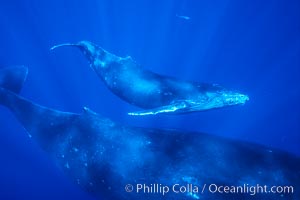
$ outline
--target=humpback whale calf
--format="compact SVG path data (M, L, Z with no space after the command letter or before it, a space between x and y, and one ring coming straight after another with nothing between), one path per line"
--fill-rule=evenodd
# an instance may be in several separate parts
M145 110L127 113L131 115L153 115L163 113L167 113L171 114L178 113L186 113L198 111L201 111L235 105L242 104L249 100L248 96L234 91L228 90L216 84L196 83L194 82L182 81L172 77L163 76L141 68L130 56L124 58L117 56L90 42L86 41L82 41L75 44L62 44L54 46L50 49L52 50L62 46L76 46L83 52L88 59L92 68L111 91L122 99Z
M0 104L9 108L34 140L46 151L61 170L76 184L99 199L104 200L138 200L142 199L155 200L195 199L216 200L240 200L244 199L269 200L280 199L284 200L293 199L300 196L300 191L298 187L300 183L300 158L294 155L274 149L255 144L227 139L207 134L193 132L189 133L175 130L167 130L131 127L121 125L95 113L86 107L81 114L59 111L38 105L29 100L22 97L18 94L27 74L27 67L20 67L8 68L0 70Z

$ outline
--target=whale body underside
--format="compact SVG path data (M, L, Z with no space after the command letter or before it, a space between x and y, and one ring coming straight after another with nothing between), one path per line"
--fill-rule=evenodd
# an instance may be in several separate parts
M0 103L10 109L34 140L42 147L73 182L99 199L109 200L114 199L127 200L150 199L225 199L257 199L261 200L288 199L295 199L300 196L298 187L300 183L300 158L294 155L274 149L255 144L233 140L202 133L132 127L124 126L93 112L86 107L81 114L59 111L38 105L27 99L21 97L18 93L27 75L27 68L21 67L0 70ZM290 186L284 190L270 192L273 186L283 187ZM231 187L230 191L225 192L224 186ZM258 188L266 186L266 192ZM233 190L240 185L240 190Z
M97 45L87 41L82 41L74 44L63 44L52 47L51 50L55 49L62 46L73 46L77 47L82 51L89 61L91 67L103 81L108 88L116 95L125 101L133 105L143 108L145 110L127 113L130 115L145 115L168 114L178 114L202 111L229 106L242 105L249 100L248 96L235 91L226 89L216 84L200 83L180 80L176 78L162 75L144 69L133 60L130 56L126 57L119 57L105 50Z

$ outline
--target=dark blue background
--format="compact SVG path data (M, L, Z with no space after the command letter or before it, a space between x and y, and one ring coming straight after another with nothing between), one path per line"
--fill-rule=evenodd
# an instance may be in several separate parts
M22 64L29 66L29 75L21 95L43 105L65 111L80 112L83 105L118 122L136 126L174 128L203 132L261 144L282 149L300 155L300 61L300 2L296 0L250 1L229 0L217 1L179 0L125 0L91 0L87 1L61 0L44 1L38 0L5 0L0 2L0 67ZM82 40L90 40L100 45L107 50L119 56L131 56L144 67L156 72L177 77L182 79L221 84L226 87L236 89L249 95L251 100L245 105L186 115L137 117L127 116L127 112L134 111L139 109L124 102L112 94L89 67L87 61L77 49L63 48L50 53L49 48L56 44L66 42L76 42ZM67 180L34 141L30 140L20 124L6 108L0 107L0 199L84 199L93 199ZM184 15L189 16L191 20L185 20L175 16Z

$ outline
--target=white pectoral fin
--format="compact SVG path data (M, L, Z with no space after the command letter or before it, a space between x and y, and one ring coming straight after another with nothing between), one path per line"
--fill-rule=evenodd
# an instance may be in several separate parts
M187 104L183 101L177 102L175 102L169 105L159 107L151 109L144 110L135 112L132 112L128 113L128 115L137 116L151 115L164 114L170 114L180 111L178 110L182 110L186 108L187 108Z

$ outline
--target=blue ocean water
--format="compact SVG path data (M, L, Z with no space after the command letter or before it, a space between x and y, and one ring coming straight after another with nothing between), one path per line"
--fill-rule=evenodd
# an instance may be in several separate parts
M145 127L168 128L204 132L244 141L254 142L300 155L300 34L300 1L243 1L233 0L217 1L177 0L147 0L143 1L131 0L124 1L118 0L64 1L13 0L0 2L0 39L1 43L0 54L0 67L15 65L25 65L29 67L29 75L21 94L39 104L65 111L81 112L84 105L122 124ZM70 48L62 48L50 53L49 49L53 45L66 42L76 42L82 40L88 40L98 44L108 51L120 56L130 56L145 68L163 74L194 81L214 83L238 90L249 95L250 101L243 106L231 107L186 115L134 117L125 113L140 109L124 102L110 92L90 68L86 60L78 50ZM0 107L0 153L1 157L0 176L0 199L94 199L69 182L34 141L30 139L14 116L6 108Z

